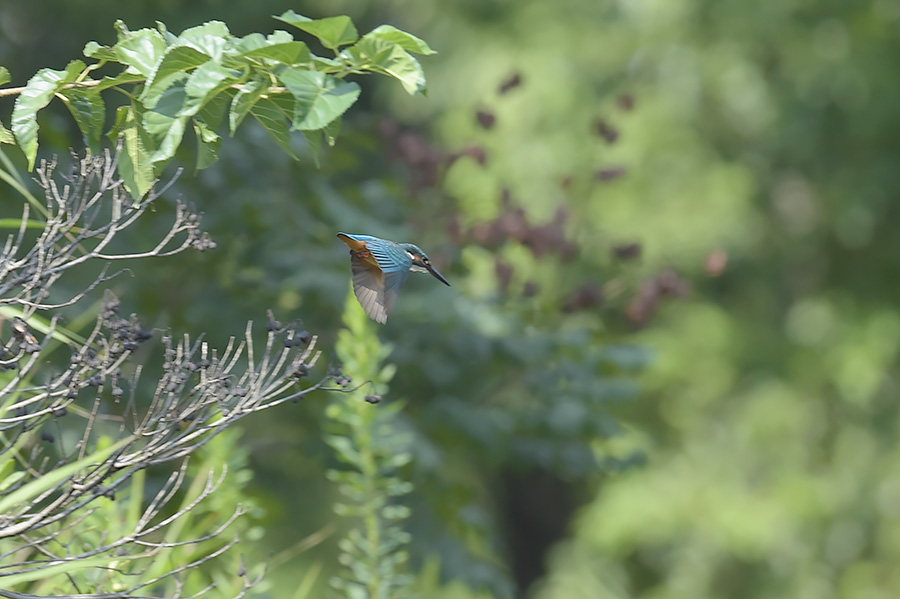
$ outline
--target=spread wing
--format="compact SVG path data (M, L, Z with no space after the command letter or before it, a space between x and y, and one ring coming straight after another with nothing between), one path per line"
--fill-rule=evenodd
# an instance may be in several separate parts
M408 275L408 270L395 270L391 272L382 271L366 260L358 258L356 254L351 253L351 265L354 291L360 303L369 317L382 324L386 323L388 315L392 312L400 287Z
M385 323L395 304L399 289L407 277L412 261L408 253L398 244L372 236L340 233L337 236L351 248L351 265L354 291L360 303L370 318L380 323Z

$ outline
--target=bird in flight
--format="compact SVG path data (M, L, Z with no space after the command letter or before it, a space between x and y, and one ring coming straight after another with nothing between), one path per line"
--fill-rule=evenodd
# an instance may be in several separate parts
M431 263L429 258L422 249L412 243L398 243L368 235L340 233L336 234L350 249L352 275L354 292L367 315L376 322L385 323L395 304L399 289L411 271L429 273L449 287L449 282Z

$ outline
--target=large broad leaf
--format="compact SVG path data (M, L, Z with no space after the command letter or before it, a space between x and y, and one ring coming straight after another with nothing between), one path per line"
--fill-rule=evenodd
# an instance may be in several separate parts
M138 200L144 196L151 187L154 181L153 170L150 158L151 141L141 125L141 114L139 105L133 103L129 106L123 106L118 109L116 121L109 135L114 140L121 134L123 141L123 152L119 155L118 170L124 181L126 187L134 199Z
M350 18L346 16L340 16L314 20L296 13L291 9L281 15L274 18L299 28L317 37L325 47L334 50L342 46L354 43L359 37L358 33Z
M99 147L99 143L105 120L105 105L99 91L94 88L73 88L62 90L60 93L63 97L78 126L82 133L86 145L96 151Z
M38 130L37 113L49 103L55 93L66 84L74 82L78 76L85 68L85 64L78 59L69 63L65 70L60 71L49 69L43 69L37 72L28 82L25 88L16 100L13 112L11 126L19 146L24 153L28 161L28 171L32 170L36 159L38 144L37 136Z
M156 164L169 160L173 157L182 140L190 114L181 114L184 109L187 97L183 83L179 83L168 88L160 97L154 108L143 113L142 124L144 129L153 139L154 150L150 156L151 163Z
M296 100L291 130L314 130L323 128L340 116L356 101L360 93L360 87L354 82L346 82L324 73L287 68L280 73L280 78Z
M186 46L175 46L167 49L162 59L148 79L140 98L148 108L152 108L159 97L166 89L180 79L183 73L196 68L210 60L210 56L192 47Z
M351 60L357 68L363 68L391 76L399 80L406 91L411 95L426 91L426 80L420 63L400 45L369 33L353 46L344 50L341 55Z
M250 113L270 135L280 147L295 159L298 159L291 147L291 142L290 131L287 124L285 114L271 99L259 99L250 109Z
M119 41L113 48L117 60L126 65L131 72L137 72L147 78L151 76L167 47L165 40L160 32L150 29L143 29L133 32L124 29L124 24L119 21L116 26L120 29Z
M411 34L390 25L381 25L370 32L363 37L375 37L400 46L406 51L426 55L436 54L425 41Z
M4 85L10 81L11 77L9 70L5 67L0 66L0 85Z
M229 132L233 136L237 128L267 88L267 84L262 81L249 81L240 89L233 99L229 113Z
M216 61L221 61L223 54L225 48L231 35L226 25L220 21L210 21L201 25L187 29L178 37L178 43L190 46L204 53Z

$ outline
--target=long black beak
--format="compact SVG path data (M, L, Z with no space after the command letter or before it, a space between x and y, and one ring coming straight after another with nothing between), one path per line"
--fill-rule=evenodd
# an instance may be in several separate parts
M450 287L450 283L446 279L436 268L429 264L426 268L433 276L446 285Z

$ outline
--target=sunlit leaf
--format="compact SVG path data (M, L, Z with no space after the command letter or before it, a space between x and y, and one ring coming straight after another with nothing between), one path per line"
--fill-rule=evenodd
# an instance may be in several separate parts
M293 41L289 42L269 45L257 48L244 52L241 56L245 58L258 59L268 59L283 64L290 65L307 62L311 60L311 54L306 44L301 41Z
M166 49L166 43L163 37L158 31L151 29L141 29L140 31L120 33L120 40L113 48L118 61L126 65L132 70L138 72L149 79Z
M184 72L194 69L210 60L210 56L190 46L176 46L167 49L162 59L148 79L140 98L148 108L152 108L160 95L170 86L182 78Z
M85 46L82 53L87 57L99 60L117 60L117 55L111 47L102 45L95 41L90 41Z
M4 85L11 81L11 76L9 71L6 67L0 66L0 85Z
M281 72L280 79L297 100L294 112L292 130L310 130L321 129L343 114L357 99L360 93L360 87L354 82L346 82L324 73L288 68Z
M267 36L266 35L266 40L268 44L275 44L288 43L294 40L293 36L288 32L283 30L276 30Z
M330 49L335 50L341 46L352 44L359 38L358 33L350 18L346 16L338 16L315 20L298 14L291 9L281 15L274 18L299 28L317 37L324 46Z
M207 55L216 61L220 61L222 57L228 38L230 38L230 33L226 25L220 21L210 21L201 25L187 29L178 37L179 43L188 45L198 50Z
M73 82L85 67L84 63L78 59L69 63L65 70L60 71L49 69L41 69L29 80L25 88L16 100L13 112L11 127L17 142L27 158L29 171L33 169L36 158L38 146L37 136L38 132L37 113L49 103L55 93L65 84Z
M363 37L373 37L381 39L390 43L398 45L407 51L425 55L430 55L436 53L425 41L411 34L390 25L381 25L370 32Z
M193 115L207 102L224 89L236 81L235 72L213 61L209 61L197 68L186 81L184 89L187 96L183 107L178 116Z
M423 70L417 60L399 45L367 33L358 43L341 53L350 58L358 68L363 68L391 76L399 80L406 91L412 95L426 90L426 81Z

